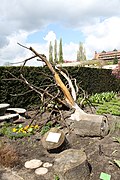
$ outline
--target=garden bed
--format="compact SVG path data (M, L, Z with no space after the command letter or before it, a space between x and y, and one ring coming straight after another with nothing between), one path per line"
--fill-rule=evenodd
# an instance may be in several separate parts
M44 162L48 162L54 164L54 158L57 154L47 152L47 150L43 148L41 141L42 135L38 132L34 133L36 134L21 138L11 139L6 136L1 136L1 148L6 147L6 151L0 151L0 159L5 158L5 160L0 161L0 173L1 171L0 178L2 180L6 180L6 179L10 180L10 176L12 180L16 179L33 180L58 180L59 176L54 173L53 167L50 167L47 174L41 176L35 174L34 170L26 169L24 166L25 162L32 159L38 159ZM110 175L112 180L118 180L120 176L120 168L115 164L114 160L120 160L120 144L119 140L120 134L120 117L116 116L108 115L108 119L110 126L110 131L108 135L104 138L96 137L81 137L72 133L65 127L61 129L66 135L67 142L66 149L72 148L73 149L82 149L86 152L88 163L89 161L91 171L90 180L94 180L99 179L101 172L106 173ZM25 126L31 121L31 118L35 115L35 111L28 112L29 117L22 126ZM38 125L41 120L38 115L36 120ZM87 112L91 112L88 106L85 111ZM13 159L8 157L12 156Z

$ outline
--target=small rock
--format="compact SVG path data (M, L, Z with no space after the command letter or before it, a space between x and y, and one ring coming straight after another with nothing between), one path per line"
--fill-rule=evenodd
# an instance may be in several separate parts
M30 169L34 169L40 167L42 165L42 161L41 160L33 159L32 160L25 162L25 167Z
M54 165L51 163L47 162L43 164L43 167L48 168L48 167L52 167Z
M48 171L48 169L44 167L41 167L35 170L35 174L39 175L43 175L47 173Z
M25 119L24 118L20 118L14 121L15 124L20 124L25 122Z

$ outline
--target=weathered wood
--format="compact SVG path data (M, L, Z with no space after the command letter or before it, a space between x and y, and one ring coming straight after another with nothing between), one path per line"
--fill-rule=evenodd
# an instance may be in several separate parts
M79 135L82 136L99 136L103 137L107 135L108 134L109 128L107 117L101 115L89 114L81 114L81 115L78 120L78 121L67 119L67 122L70 126L74 133Z
M57 174L59 176L60 180L89 180L90 172L86 156L85 152L81 151L83 150L70 149L68 150L66 150L57 155L56 156L54 163L54 165L53 167L56 175Z
M41 141L42 141L42 144L45 149L49 150L53 150L58 148L64 143L65 139L65 135L64 134L60 129L56 128L52 128L46 133L45 133ZM51 133L52 132L53 134L53 139L54 137L54 133L59 133L60 134L60 138L59 138L58 142L47 141L47 138L50 132Z
M97 115L92 115L92 116L86 113L76 104L73 95L75 92L71 94L70 92L61 79L59 75L53 67L51 63L48 61L46 57L42 55L35 51L32 47L28 48L24 46L20 44L18 45L21 45L23 47L28 49L33 52L36 56L37 57L39 57L48 67L52 74L55 81L57 85L58 86L59 86L64 95L65 101L66 99L67 104L70 108L74 108L75 109L75 113L72 114L71 117L72 120L80 121L82 116L82 120L91 121L92 124L93 119L101 119L101 116ZM68 84L72 87L70 88L73 89L72 82ZM67 78L65 74L62 75L67 79L68 82L68 76ZM103 127L101 128L100 129L100 135L101 133L105 134L102 132L101 131ZM99 123L104 124L106 123L102 123L105 121L103 121ZM29 83L27 82L26 82L27 84ZM33 87L32 88L33 90ZM107 120L106 121L107 123Z

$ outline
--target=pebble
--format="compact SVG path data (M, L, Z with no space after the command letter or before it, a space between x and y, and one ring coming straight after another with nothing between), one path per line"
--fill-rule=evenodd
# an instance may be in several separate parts
M54 165L51 163L47 162L43 164L43 167L48 168L48 167L52 167Z

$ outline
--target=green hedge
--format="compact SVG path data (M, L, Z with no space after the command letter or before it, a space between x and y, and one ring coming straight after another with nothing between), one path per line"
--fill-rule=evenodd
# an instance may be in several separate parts
M9 79L13 77L7 72L9 72L13 74L19 78L20 74L20 67L0 67L0 103L10 103L11 107L21 107L28 108L33 105L37 105L40 104L40 100L39 95L34 92L28 92L30 89L23 83L16 80L11 80ZM64 69L67 70L69 74L72 78L76 78L77 82L84 90L88 92L88 94L112 91L118 92L120 89L120 80L116 79L112 74L111 76L111 70L99 69L94 68L76 67L70 67ZM48 68L46 67L24 67L23 76L27 79L29 83L34 85L38 87L46 85L48 85L54 82L53 78ZM25 94L22 96L15 96L13 95L18 95L16 94ZM47 73L50 77L51 78L46 77ZM54 88L51 88L51 92L52 90Z

